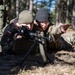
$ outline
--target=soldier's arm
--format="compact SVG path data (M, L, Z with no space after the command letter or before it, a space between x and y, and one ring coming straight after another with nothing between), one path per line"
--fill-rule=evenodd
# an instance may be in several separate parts
M59 25L54 25L49 28L48 32L49 32L57 38L62 34L66 32L66 30L73 24L57 24Z

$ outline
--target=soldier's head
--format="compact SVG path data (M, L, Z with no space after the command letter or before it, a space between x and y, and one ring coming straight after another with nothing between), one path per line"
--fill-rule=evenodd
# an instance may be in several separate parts
M21 26L25 26L29 29L32 30L33 26L33 17L31 12L27 10L23 10L19 15L18 22L17 21L16 26L20 27Z
M49 14L48 9L42 8L38 10L36 14L36 20L39 24L42 29L45 30L46 30L50 22L49 21Z

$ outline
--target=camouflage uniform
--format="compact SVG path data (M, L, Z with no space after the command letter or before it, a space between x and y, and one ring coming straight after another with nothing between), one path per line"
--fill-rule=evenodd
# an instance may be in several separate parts
M14 51L15 48L16 48L16 46L19 46L17 47L17 51L21 51L21 47L22 49L26 49L27 50L27 47L30 48L30 47L33 42L29 44L29 46L25 46L25 44L24 44L26 42L27 45L28 41L25 40L23 38L22 40L20 39L20 41L17 40L16 42L14 43L13 39L14 40L14 34L19 32L19 28L18 28L15 26L16 23L19 23L19 24L24 24L24 23L32 23L33 19L31 12L27 11L27 10L22 11L21 13L19 14L19 18L15 18L15 19L13 19L10 21L10 24L4 27L3 34L1 39L1 46L4 53L6 53L8 50L13 50ZM18 45L16 45L17 43ZM21 42L21 41L23 41ZM13 46L13 45L15 45ZM14 44L13 43L14 43ZM25 46L25 47L24 46ZM14 48L15 47L15 48ZM13 49L14 48L14 49ZM16 53L17 53L17 52Z
M67 31L64 33L63 34L60 28L60 26L56 26L58 25L54 26L50 26L48 30L48 34L49 32L52 37L53 35L52 39L53 37L53 42L49 42L50 49L51 48L52 48L55 49L53 48L58 49L66 49L73 46L75 43L75 32L73 31Z
M60 38L64 39L62 40L64 41L60 40L61 45L60 49L66 49L66 46L68 48L69 47L73 47L75 44L75 31L73 30L74 31L69 30L71 31L67 31L66 33L62 34Z
M39 27L42 28L42 26L46 26L47 25L48 27L46 28L46 30L43 30L45 34L45 36L47 36L52 39L52 41L47 41L47 47L49 51L50 49L66 49L66 48L71 46L72 47L73 44L75 44L75 32L70 34L70 35L68 35L68 32L64 33L71 24L70 25L68 24L68 25L63 25L63 24L53 25L51 26L51 22L49 21L49 13L48 10L44 8L39 9L36 14L36 21L38 22L36 24L38 24ZM50 23L48 25L45 22ZM62 28L64 29L62 30ZM49 35L47 35L48 33ZM63 30L65 30L63 31ZM66 36L65 35L66 35Z
M13 24L9 24L8 26L5 26L1 40L1 45L3 53L6 52L8 52L6 51L10 49L10 45L13 40L13 37L16 32L18 32L18 31L14 26Z

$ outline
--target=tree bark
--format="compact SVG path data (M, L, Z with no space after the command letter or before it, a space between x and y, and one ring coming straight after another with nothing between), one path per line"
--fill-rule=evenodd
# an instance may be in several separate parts
M60 23L59 22L59 16L60 16L59 12L59 8L60 0L56 0L56 7L55 5L56 9L56 24Z
M16 17L20 16L19 15L19 0L16 0Z
M72 22L73 27L75 30L75 0L74 0L73 11Z
M33 2L34 1L30 0L29 7L29 11L33 12L32 11L33 6Z
M69 0L67 0L67 4L66 7L67 5L66 10L66 24L68 19L69 13Z

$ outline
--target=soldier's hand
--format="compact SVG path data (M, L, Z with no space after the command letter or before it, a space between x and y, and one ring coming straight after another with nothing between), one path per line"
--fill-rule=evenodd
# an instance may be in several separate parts
M20 35L19 35L15 38L20 39L23 37Z
M19 33L15 33L14 37L15 41L17 39L19 39L23 37L20 35L17 34Z
M71 24L64 24L62 25L61 26L61 30L63 33L66 32L67 29L71 26L73 25Z
M34 19L34 24L38 26L38 22L35 20Z

